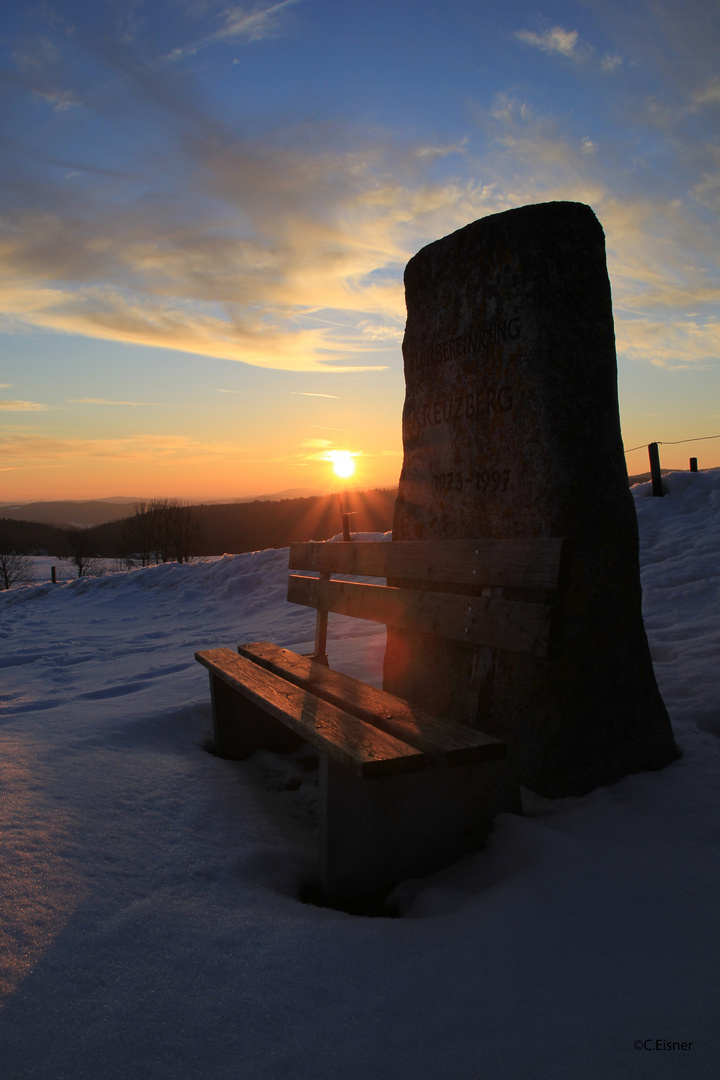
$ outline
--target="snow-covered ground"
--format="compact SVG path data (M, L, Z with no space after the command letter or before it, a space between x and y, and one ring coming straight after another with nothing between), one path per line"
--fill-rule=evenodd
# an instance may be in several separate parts
M661 772L633 776L583 797L552 802L528 796L526 817L501 816L486 850L431 878L400 886L401 919L366 918L302 904L297 895L311 874L316 790L306 754L284 759L261 753L246 763L223 762L202 749L211 728L207 674L193 659L194 649L266 638L305 652L312 646L313 612L285 603L287 551L265 551L183 566L174 564L63 584L23 586L0 595L0 825L2 832L0 963L0 1076L5 1080L180 1080L187 1077L214 1080L376 1080L622 1080L629 1077L716 1078L720 1073L719 979L720 841L720 623L720 470L667 476L668 497L649 499L649 485L636 486L646 620L657 673L684 757ZM379 681L385 633L372 625L331 617L331 663L364 679Z

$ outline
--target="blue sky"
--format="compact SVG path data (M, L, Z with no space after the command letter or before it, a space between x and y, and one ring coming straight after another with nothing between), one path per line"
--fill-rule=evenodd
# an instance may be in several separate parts
M576 199L591 204L605 229L616 322L621 413L626 448L660 439L663 465L720 464L720 440L674 447L673 441L720 433L720 228L720 5L703 0L588 0L582 3L368 2L362 4L301 0L241 7L204 0L5 4L0 44L2 84L0 215L0 501L161 494L214 498L330 484L329 453L338 448L357 454L357 485L394 484L401 466L403 267L421 246L487 213L549 199ZM631 473L647 468L644 450L627 456Z

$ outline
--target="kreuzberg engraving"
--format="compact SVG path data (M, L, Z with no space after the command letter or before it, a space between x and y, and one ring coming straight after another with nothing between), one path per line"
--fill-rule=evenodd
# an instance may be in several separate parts
M429 426L438 426L455 422L463 423L496 413L509 413L513 407L513 389L509 384L474 387L467 392L460 392L427 401L416 407L410 407L406 418L411 430L417 432Z

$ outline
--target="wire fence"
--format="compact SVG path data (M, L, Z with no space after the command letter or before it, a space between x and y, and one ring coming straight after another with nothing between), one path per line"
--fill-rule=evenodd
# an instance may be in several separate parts
M705 441L720 438L720 434L718 435L706 436L674 441L665 441L655 440L655 445L680 445L686 443L701 441ZM631 453L637 450L645 449L652 444L644 443L636 447L626 450L625 449L625 454Z
M653 496L664 496L665 490L663 485L659 454L659 445L673 446L711 440L720 438L720 435L712 435L679 440L661 442L660 440L646 444L643 444L625 451L626 455L637 450L647 449L649 457L652 492ZM689 461L690 472L698 473L698 459L692 456Z

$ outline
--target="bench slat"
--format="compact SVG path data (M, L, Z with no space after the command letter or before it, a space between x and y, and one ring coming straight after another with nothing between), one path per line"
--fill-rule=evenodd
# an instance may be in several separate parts
M551 609L548 605L503 600L490 597L471 597L362 583L327 580L291 575L288 580L288 601L341 614L433 634L478 645L518 652L528 652L543 658L547 654Z
M254 642L237 646L239 653L270 671L307 690L430 755L444 758L452 766L502 759L506 756L506 745L501 741L450 719L438 718L394 696L291 651L268 642Z
M376 777L414 771L424 768L425 758L421 752L332 704L298 687L227 648L196 651L195 659L239 694L293 730L303 738L364 778Z
M559 567L563 541L559 539L524 539L492 540L484 539L451 541L355 541L339 543L294 543L290 545L289 568L293 570L324 572L362 576L407 578L433 582L447 582L485 586L536 588L554 590L558 584Z

